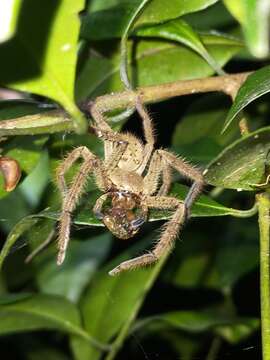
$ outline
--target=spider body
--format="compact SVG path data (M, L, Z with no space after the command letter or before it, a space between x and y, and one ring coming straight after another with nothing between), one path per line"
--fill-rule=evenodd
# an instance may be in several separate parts
M117 237L124 240L133 237L139 230L141 226L146 220L146 215L142 216L140 204L140 198L136 195L127 191L117 191L107 194L111 199L111 206L104 211L99 212L101 218L105 226Z
M166 224L159 240L152 251L136 258L123 262L110 272L110 275L115 275L121 272L156 262L159 258L172 249L174 242L177 237L193 203L201 192L204 182L201 172L170 152L162 149L154 150L154 139L152 123L138 95L136 103L136 108L142 119L145 139L145 144L133 135L128 133L119 133L112 130L103 115L104 111L94 104L90 110L95 123L91 127L94 132L104 143L104 160L100 159L85 147L76 148L66 157L57 170L57 183L63 199L61 216L59 220L58 251L57 263L60 265L64 260L66 251L70 236L71 215L83 191L90 172L94 175L97 186L104 194L97 200L93 210L96 215L113 234L122 239L127 239L135 235L143 223L147 221L148 209L153 208L174 210L172 217ZM184 202L168 195L171 182L171 169L176 170L194 182ZM65 174L72 165L78 158L82 158L83 162L70 187L66 185Z

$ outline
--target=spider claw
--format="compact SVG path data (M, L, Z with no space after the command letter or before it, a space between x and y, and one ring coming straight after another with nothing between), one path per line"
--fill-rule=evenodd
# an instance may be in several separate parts
M184 203L184 221L188 221L191 216L191 210L190 206L186 206L188 205Z
M94 212L95 217L99 220L102 220L104 218L104 214L98 211Z
M142 217L139 218L138 218L135 220L131 221L131 225L133 229L139 228L145 221L146 220Z
M115 276L119 274L121 271L120 266L118 266L116 267L110 271L109 272L108 274L111 276Z
M65 254L66 256L65 252L59 252L58 256L57 257L57 265L59 266L63 264L61 263L63 263L65 259Z

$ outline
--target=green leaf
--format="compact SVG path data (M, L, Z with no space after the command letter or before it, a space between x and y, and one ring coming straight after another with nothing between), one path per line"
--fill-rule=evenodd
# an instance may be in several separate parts
M191 217L221 216L229 215L237 217L248 217L253 215L256 211L256 207L252 208L249 210L239 210L223 206L212 199L204 195L201 195L197 202L193 205ZM0 254L0 269L5 258L14 244L15 244L19 237L23 235L29 228L35 225L39 218L44 218L57 221L59 217L60 211L51 211L54 209L47 209L42 212L35 215L28 216L23 219L14 227L10 233ZM90 201L86 199L80 206L72 222L77 225L104 226L94 215L89 209L93 209L96 199L100 196L100 192L91 192ZM161 210L150 210L149 221L168 220L171 216L172 212ZM180 200L184 200L188 192L189 188L183 185L175 184L173 190L170 195L177 197Z
M252 215L254 211L253 209L249 210L239 210L231 208L226 207L218 203L211 198L205 195L201 195L197 201L196 201L191 210L191 217L221 216L231 215L237 217L247 217ZM179 184L175 184L170 194L171 195L181 200L184 200L188 192L189 188L183 185ZM163 211L158 211L153 210L150 214L150 221L159 220L166 220L170 218L171 213Z
M64 349L59 349L59 350L54 346L51 347L45 343L44 346L41 342L37 341L37 345L33 339L32 338L31 344L32 342L31 347L26 344L23 348L24 353L25 357L26 360L70 360L69 355L65 354ZM21 348L20 351L22 351Z
M219 283L219 279L216 275L214 278L215 282L213 287L213 281L211 281L216 273L216 270L213 265L213 259L215 255L216 249L219 249L219 246L222 239L221 235L217 240L215 236L209 236L209 233L200 231L201 229L195 224L191 227L193 228L191 233L185 231L182 235L182 241L177 243L170 259L170 265L163 275L163 282L182 289L193 289L208 288L221 289L217 286L214 286Z
M53 133L66 131L70 131L74 130L74 125L72 122L72 120L60 111L52 111L47 113L39 114L25 116L10 120L5 120L0 123L0 136L23 135L33 135Z
M216 282L212 281L211 285L227 293L229 289L233 289L236 283L245 275L249 273L257 267L259 263L259 246L257 237L257 231L253 221L247 220L243 220L242 226L239 226L237 220L232 219L229 223L218 240L218 245L215 251L214 259L212 263L216 271Z
M237 119L240 112L249 104L258 98L270 92L270 65L256 71L250 75L248 77L239 90L232 106L227 117L224 125L223 132L231 125L232 121Z
M27 100L9 100L7 101L0 101L0 136L19 135L29 135L54 133L61 131L70 131L75 129L71 120L66 113L60 110L55 110L55 105L45 104Z
M221 216L225 216L229 215L237 217L248 217L253 215L256 209L244 210L239 210L223 206L211 198L205 195L201 195L192 208L191 216L194 217ZM102 222L96 218L94 214L89 210L93 209L96 199L102 194L96 191L92 191L89 196L90 200L86 199L79 207L77 212L75 212L75 216L72 222L77 225L104 226ZM150 212L148 221L153 221L168 220L171 216L172 212L167 210L159 210L151 209ZM179 184L174 184L172 191L170 192L170 196L173 196L183 201L189 191L189 187ZM42 212L30 217L35 217L46 218L54 220L58 220L59 216L59 211L53 211L53 209L47 209Z
M131 61L131 53L130 51L129 65L131 62L129 73L134 75L136 81L136 86L141 86L154 85L179 80L196 79L194 78L206 77L213 74L213 69L198 55L186 47L162 41L149 41L138 41L133 53L133 61ZM80 100L109 92L123 90L123 85L120 80L119 73L119 54L117 54L110 59L104 58L99 55L92 54L89 60L86 61L79 75L76 86L77 99ZM213 35L209 34L201 36L202 41L210 54L221 67L235 54L242 49L242 44L238 40L226 37L222 35Z
M92 0L88 5L88 12L91 13L95 13L95 12L107 9L109 9L115 6L125 6L128 2L133 8L133 9L139 5L142 1L142 0L97 0Z
M235 28L235 22L231 15L227 10L222 1L217 1L214 5L203 10L198 12L188 14L184 16L185 21L186 21L193 27L197 30L204 31L210 31L214 29L220 31L227 29Z
M46 187L49 181L48 162L48 155L46 151L43 151L38 162L31 172L21 183L15 190L10 193L6 197L2 197L0 203L0 210L1 228L7 233L23 218L30 213L34 211L40 202L41 198Z
M223 293L226 297L231 294L236 284L244 275L248 274L258 266L259 260L259 254L257 234L257 230L255 224L256 218L243 220L239 223L238 219L231 218L224 221L217 221L212 222L210 231L204 231L204 225L197 222L183 233L184 238L182 242L177 242L170 261L170 265L162 277L167 283L184 289L214 289Z
M45 329L62 331L79 336L89 341L95 343L95 340L90 337L82 328L80 314L76 306L64 298L56 296L43 295L40 294L36 295L27 296L21 299L16 299L16 301L0 305L1 326L0 331L0 335L4 335L12 333ZM7 297L5 296L5 302L7 302ZM14 296L12 298L13 301Z
M143 2L140 0L129 2L120 2L114 6L104 8L91 12L84 16L81 29L81 36L86 39L91 40L101 40L121 37L127 27L131 17L135 10ZM198 8L194 4L189 8L190 4L185 3L184 5L182 0L182 4L174 7L174 11L166 20L174 19L179 16L184 15L186 10L188 14L192 10L198 11ZM136 26L135 34L143 30L143 28ZM144 9L140 17L144 18ZM199 42L197 38L195 42ZM177 16L178 11L180 15ZM147 8L151 5L149 4Z
M177 19L153 26L148 26L140 28L135 32L135 36L150 37L157 37L172 41L178 42L187 46L199 54L219 75L225 74L223 71L209 53L205 47L198 34L194 31L190 25L183 20Z
M98 11L92 13L92 12L83 17L81 29L81 37L88 40L101 40L113 38L120 38L128 25L130 19L136 8L135 5L140 3L142 1L140 0L136 2L124 2L115 6Z
M219 0L191 0L187 1L179 0L173 0L166 2L163 0L154 0L149 2L136 24L136 26L148 23L149 24L160 23L170 19L174 19L183 15L201 10L206 8L212 5Z
M16 30L17 22L19 14L19 11L22 4L22 0L3 0L0 4L0 21L1 25L0 30L0 43L1 43L10 39L14 34Z
M122 1L124 0L107 0L109 1L93 0L89 5L88 14L83 21L82 32L83 36L87 33L91 38L91 30L96 34L92 36L98 36L97 31L98 27L103 35L105 32L109 35L108 29L110 30L113 37L117 36L120 37L129 22L130 16L141 4L143 0ZM189 0L188 2L181 0L172 0L169 2L165 2L161 0L151 0L142 13L136 23L136 26L147 24L160 23L168 20L177 18L186 14L202 10L217 2L219 0ZM103 25L103 29L101 25L102 19L104 20Z
M109 251L111 242L111 235L107 233L91 239L87 239L83 242L72 239L69 245L67 256L63 265L60 267L56 265L56 260L55 249L50 253L47 251L43 256L39 256L36 260L37 266L37 282L42 293L48 294L61 295L73 302L77 302L79 299L86 285L90 283L94 273Z
M47 151L43 151L37 164L34 169L28 177L24 180L19 189L22 194L27 201L27 203L36 208L40 202L42 195L50 180L49 163L49 156Z
M43 136L31 137L31 141L29 141L29 137L16 137L5 145L3 147L2 154L6 156L10 157L18 161L20 168L23 173L28 174L32 171L37 164L39 160L42 155L42 149L44 145L48 138L49 137ZM10 194L4 190L3 186L3 178L1 173L0 182L0 198L5 196Z
M243 319L243 321L240 317L239 322L239 323L228 325L219 326L215 329L215 333L222 337L223 339L232 344L236 344L246 339L259 329L260 325L260 320L255 318L251 318Z
M205 179L209 184L226 188L237 189L238 191L247 190L256 191L254 190L262 188L268 174L267 168L269 164L269 160L268 156L270 148L270 127L265 127L251 133L246 137L236 141L222 151L208 166L204 173Z
M29 173L37 163L42 153L41 151L44 144L47 141L48 137L44 136L37 136L31 138L31 142L29 141L29 137L22 137L16 138L7 144L4 149L3 154L11 157L17 160L19 163L22 171Z
M3 120L7 120L25 116L28 115L40 114L52 108L55 108L55 105L47 104L45 104L30 100L25 100L21 99L19 100L15 99L17 100L0 100L0 121L1 119L0 125Z
M30 92L49 97L58 102L71 114L76 118L77 125L80 126L83 121L81 115L74 102L73 92L77 54L77 41L80 23L79 24L78 12L83 9L84 0L75 1L71 0L62 1L57 3L51 0L46 2L46 6L40 10L41 1L27 0L23 2L20 14L20 19L15 37L9 42L1 45L0 49L1 83L7 86L18 90ZM18 58L23 59L23 61L18 61Z
M248 47L253 55L262 58L267 56L269 52L269 26L270 4L268 0L237 0L239 1L231 0L224 0L224 2L227 7L232 14L241 23Z
M227 340L236 343L250 335L259 328L259 319L253 318L230 317L221 313L206 311L178 311L158 315L140 320L134 325L133 331L138 329L147 327L151 331L160 331L163 327L163 332L165 327L174 327L183 331L194 333L199 333L211 330L216 332Z
M138 244L135 249L129 249L129 251L108 264L98 273L91 286L82 299L82 313L86 331L101 342L106 343L111 339L117 335L112 345L112 349L110 353L112 359L115 354L127 335L129 327L135 318L145 297L155 281L167 257L162 259L154 266L143 269L138 269L133 272L127 272L115 277L108 276L108 271L117 265L122 261L131 258L138 250ZM89 347L87 355L89 359L94 360L100 358L101 353L92 347ZM140 243L140 249L145 243Z
M239 128L236 122L225 134L221 135L221 131L223 124L223 120L226 116L228 107L230 106L230 102L224 95L214 94L208 94L202 96L191 103L189 107L178 123L174 131L172 143L174 152L175 152L188 159L193 163L206 165L208 163L221 152L225 145L229 144L239 136Z
M16 224L8 236L4 245L0 253L0 270L2 269L3 263L9 252L13 246L22 234L24 233L37 223L38 219L31 217L26 217Z

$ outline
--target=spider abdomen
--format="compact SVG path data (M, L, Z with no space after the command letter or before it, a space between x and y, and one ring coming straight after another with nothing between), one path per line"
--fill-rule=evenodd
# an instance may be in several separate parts
M144 154L143 149L144 151L144 146L140 140L138 139L133 135L129 133L125 133L127 134L124 134L123 138L127 141L128 145L124 153L123 154L121 159L118 164L118 167L124 170L133 171L134 171L141 165L143 158Z

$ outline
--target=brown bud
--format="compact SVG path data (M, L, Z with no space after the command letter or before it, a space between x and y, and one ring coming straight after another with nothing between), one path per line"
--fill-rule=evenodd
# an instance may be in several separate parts
M7 192L14 190L21 176L21 172L20 167L17 161L14 159L7 157L2 156L4 157L0 157L0 170L2 173L4 177L4 187Z

